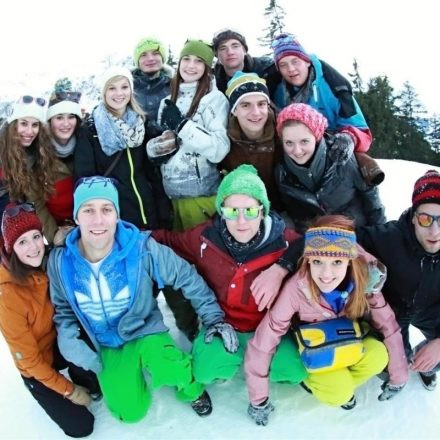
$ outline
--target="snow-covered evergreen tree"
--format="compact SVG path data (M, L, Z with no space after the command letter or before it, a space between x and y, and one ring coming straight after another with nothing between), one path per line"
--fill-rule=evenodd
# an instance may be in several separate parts
M275 36L283 32L285 27L284 22L285 12L283 8L279 3L279 0L269 0L269 4L265 9L264 15L268 22L268 26L263 29L264 36L257 39L259 40L260 46L264 47L271 48L271 44ZM267 54L268 55L272 54L270 49Z

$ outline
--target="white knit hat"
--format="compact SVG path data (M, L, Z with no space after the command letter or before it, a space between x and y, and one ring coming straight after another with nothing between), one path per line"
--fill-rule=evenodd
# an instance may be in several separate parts
M123 76L127 78L130 84L131 90L133 93L133 79L132 74L128 68L121 66L113 66L109 68L102 74L102 75L100 79L100 87L101 91L103 91L106 84L111 78L118 76Z
M64 114L72 114L82 118L81 108L79 103L72 101L68 100L64 100L49 106L47 110L46 118L48 122L52 117L57 115Z
M46 101L42 98L34 97L30 95L24 95L16 102L11 106L11 112L7 119L8 123L11 123L16 120L21 118L32 117L38 120L43 123L47 122L45 116L46 110L45 105Z

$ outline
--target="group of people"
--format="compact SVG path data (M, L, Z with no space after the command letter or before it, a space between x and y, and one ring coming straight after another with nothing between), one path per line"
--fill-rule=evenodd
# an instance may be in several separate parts
M88 404L103 397L111 413L122 422L134 422L144 417L153 400L142 372L149 371L152 387L175 386L177 399L189 403L198 416L209 416L213 405L205 387L233 377L243 364L250 401L247 414L259 425L266 425L274 406L269 397L269 382L299 384L320 401L349 410L356 406L355 389L377 374L384 379L378 399L388 400L404 389L410 369L418 373L426 389L434 390L440 362L440 174L431 169L416 181L411 206L398 221L387 222L377 188L385 175L367 153L373 138L347 80L328 64L305 51L294 36L282 33L273 40L273 57L250 57L245 37L233 29L222 29L209 44L200 40L185 41L175 75L166 64L166 47L156 38L141 39L133 53L134 71L114 65L101 76L101 101L83 120L79 93L57 83L46 108L45 99L24 94L13 106L0 132L0 209L1 213L0 326L25 385L46 412L69 437L85 437L93 431L94 419ZM179 328L192 343L191 355L179 349L170 336L156 301L162 292ZM426 339L414 349L410 346L408 326L419 327ZM313 347L326 347L325 355Z

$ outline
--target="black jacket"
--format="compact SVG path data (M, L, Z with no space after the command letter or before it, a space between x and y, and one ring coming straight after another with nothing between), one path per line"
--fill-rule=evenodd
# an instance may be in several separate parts
M417 241L412 222L412 211L409 209L402 214L399 220L376 226L357 228L356 232L359 243L369 252L378 258L386 265L388 270L387 279L383 289L384 296L393 308L399 323L414 323L414 319L417 319L418 327L435 337L440 337L440 252L433 254L427 253Z
M260 77L266 80L266 84L269 90L271 96L275 89L275 88L282 78L277 69L272 59L268 57L252 57L248 54L246 54L244 60L244 65L243 72L251 72L255 73ZM228 82L231 78L226 73L223 66L218 61L214 67L214 71L217 87L222 93L226 92Z
M170 228L171 216L171 206L163 188L160 169L149 161L146 151L146 144L149 139L161 133L151 133L148 119L145 125L146 133L143 143L138 147L125 149L113 169L108 176L116 179L118 183L119 202L121 219L132 223L141 229ZM96 175L104 175L114 160L118 153L108 156L102 150L96 131L96 126L91 115L82 126L78 138L74 156L74 176L75 182L78 178Z

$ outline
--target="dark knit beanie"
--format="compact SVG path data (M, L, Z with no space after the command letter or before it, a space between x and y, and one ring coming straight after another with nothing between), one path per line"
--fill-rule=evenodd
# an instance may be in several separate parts
M215 52L217 52L219 46L222 42L227 40L234 39L240 42L244 47L247 53L248 49L248 48L245 37L243 35L236 31L231 29L223 29L219 31L214 35L212 44Z
M14 244L21 235L29 231L34 230L42 231L42 224L35 211L32 205L28 203L21 204L13 203L9 203L6 207L3 213L1 227L1 231L4 243L5 250L8 255L11 255Z
M296 56L300 58L305 61L310 63L311 61L309 56L301 45L291 34L284 33L275 37L271 45L274 52L273 56L277 67L280 60L285 57L291 55Z
M440 204L440 174L435 170L429 170L415 182L414 188L412 196L412 206L414 211L420 204L431 203Z

